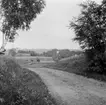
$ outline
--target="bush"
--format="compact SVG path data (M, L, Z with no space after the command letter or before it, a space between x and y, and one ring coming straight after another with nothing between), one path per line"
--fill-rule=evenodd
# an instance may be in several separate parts
M0 97L1 101L0 102L1 105L28 105L30 104L30 100L27 98L30 96L28 88L23 84L20 78L21 70L22 68L18 65L11 59L1 58L0 63Z
M92 49L87 49L85 52L86 62L87 60L88 64L87 71L92 72L98 73L102 73L106 72L106 63L105 54L101 53L98 53Z
M38 58L35 60L38 62L40 62L40 59Z
M94 53L93 49L87 49L86 51L85 49L84 55L85 53L86 61L90 62L88 61L91 61L93 59L95 51Z
M100 55L95 55L93 59L89 62L88 69L88 71L93 72L102 73L106 73L106 61L104 55L105 54L98 54Z
M52 59L54 60L52 61L58 62L60 62L58 61L62 58L58 55L53 55Z
M12 59L8 58L0 57L0 105L54 105L55 101L54 102L48 93L48 91L46 87L43 83L39 77L39 76L32 72L26 69L21 68L17 63L17 62Z
M38 56L38 54L36 52L32 51L30 52L30 56Z
M13 56L13 57L17 55L15 54L17 54L15 49L10 49L8 54L9 56Z

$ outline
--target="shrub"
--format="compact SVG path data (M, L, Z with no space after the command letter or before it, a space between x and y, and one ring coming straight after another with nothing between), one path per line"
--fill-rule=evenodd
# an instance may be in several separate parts
M94 57L89 63L88 67L88 71L100 73L106 73L106 61L104 55L105 54L98 54L100 55L95 55Z
M40 59L38 58L35 60L38 62L40 62Z
M3 105L29 105L30 103L30 99L29 101L28 96L30 96L28 88L23 84L20 78L21 73L21 69L23 69L11 59L1 58L0 63L0 100L1 98L0 104Z
M15 54L17 54L15 49L10 49L8 54L9 56L13 56L13 57L17 55Z
M30 56L38 56L38 54L36 52L32 51L30 52Z
M59 62L60 58L61 60L60 56L56 55L58 56L54 56L52 57L53 61L58 62Z
M85 53L86 61L88 61L88 62L92 60L94 56L94 52L93 49L87 49L86 51L85 49L84 55Z
M106 68L105 61L106 63L105 59L105 55L104 54L95 52L93 49L89 49L85 51L85 54L86 60L88 63L87 71L98 73L104 73Z
M0 105L54 105L55 101L53 102L51 101L52 99L48 93L48 91L46 87L43 83L39 77L39 76L32 72L26 69L21 68L17 63L17 62L12 59L13 58L8 58L0 57ZM46 97L46 101L45 99Z

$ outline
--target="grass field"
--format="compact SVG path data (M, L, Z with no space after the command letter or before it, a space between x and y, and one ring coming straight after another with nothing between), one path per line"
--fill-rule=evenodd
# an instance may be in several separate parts
M36 57L32 56L22 56L20 57L14 57L18 59L19 59L32 60L30 59L35 60L37 59L35 58L38 58L42 61L53 61L52 58L53 57L49 57L39 56L34 56Z
M23 68L19 65L18 66L17 60L16 60L12 58L4 57L0 57L0 105L16 105L17 102L18 104L19 105L56 105L56 103L54 99L53 99L49 93L49 92L45 84L44 84L39 76L33 72L27 69Z
M38 56L40 57L14 57L17 59L17 63L24 67L28 67L31 68L29 67L33 68L42 67L48 64L54 63L54 60L53 62L52 57L44 57ZM40 60L40 62L37 62L37 58L41 59Z

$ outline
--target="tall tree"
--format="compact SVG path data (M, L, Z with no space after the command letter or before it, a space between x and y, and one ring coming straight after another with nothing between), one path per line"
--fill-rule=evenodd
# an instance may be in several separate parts
M1 12L0 10L1 22L1 30L4 36L4 37L3 41L5 39L6 41L13 42L15 38L15 37L17 34L17 30L22 29L22 30L26 30L30 29L30 25L32 21L36 18L38 14L40 14L44 7L45 7L45 3L44 0L1 0L0 2L0 6ZM1 47L4 47L5 42L3 42L3 46Z
M80 3L81 8L82 6L81 13L77 18L76 16L75 20L70 22L70 28L73 28L75 32L76 36L74 39L76 41L78 41L82 49L86 50L87 49L91 50L93 52L94 58L97 57L98 59L103 61L106 46L106 0L103 0L101 4L97 4L96 2L92 1L88 1L81 4ZM101 63L105 64L103 62Z

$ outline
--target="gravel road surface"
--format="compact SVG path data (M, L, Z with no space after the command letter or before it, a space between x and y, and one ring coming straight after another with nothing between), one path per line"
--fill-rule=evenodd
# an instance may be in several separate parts
M38 74L42 79L47 86L52 96L57 100L58 104L63 105L106 105L106 83L97 81L92 79L85 78L85 77L74 74L69 73L57 70L45 68L28 68Z

